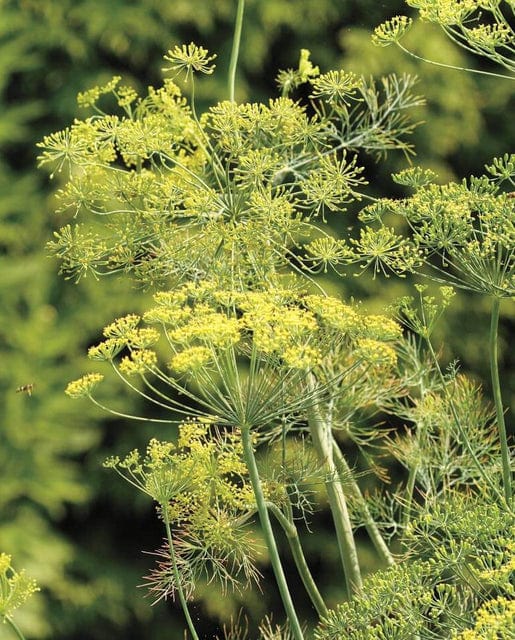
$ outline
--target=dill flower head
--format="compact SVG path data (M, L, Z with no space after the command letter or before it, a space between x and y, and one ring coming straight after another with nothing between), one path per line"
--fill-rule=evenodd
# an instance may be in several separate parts
M130 314L117 319L112 323L105 327L103 333L106 338L113 338L123 340L127 340L130 335L138 325L141 319L137 314Z
M165 71L173 71L177 74L184 72L187 82L196 71L208 75L213 73L216 66L210 63L216 58L216 55L209 55L208 51L200 46L191 43L188 45L176 46L165 54L164 59L172 65L163 69Z
M377 366L392 368L397 364L397 355L395 349L391 346L380 341L368 338L359 338L356 343L356 348L355 355L366 363Z
M26 576L24 571L16 572L11 565L11 556L4 553L0 553L0 619L10 615L19 607L32 595L39 590L35 580Z
M192 314L188 322L170 332L170 338L180 344L190 344L194 341L200 341L202 344L211 345L216 348L227 348L236 344L240 338L240 330L239 321L235 318L231 318L224 314L213 311L207 307L197 307Z
M309 295L304 298L304 302L311 311L316 314L322 324L338 331L343 334L354 335L358 329L361 323L359 315L353 307L342 302L336 298L317 295Z
M139 349L131 352L131 356L125 356L121 361L119 367L120 372L128 376L137 375L144 375L147 373L154 371L157 364L157 355L154 351L147 349Z
M375 45L384 47L399 41L409 29L412 25L412 19L405 16L395 16L390 20L386 21L376 28L372 37L372 41Z
M69 383L66 388L65 393L69 396L74 399L86 396L90 396L95 387L104 379L104 375L97 373L89 373L76 380Z
M313 88L312 97L322 98L327 98L330 104L332 103L349 104L349 98L358 96L356 91L362 84L362 79L351 72L341 71L330 71L315 78L311 81Z
M501 640L509 640L513 637L513 633L515 617L515 601L502 596L486 601L477 611L475 623L473 628L465 630L458 634L453 635L453 640L487 640L494 638Z
M169 364L170 368L178 373L194 373L207 365L208 363L212 362L213 356L212 350L204 346L193 346L184 349L173 356Z
M475 0L406 0L408 5L418 9L421 19L428 21L435 22L444 26L449 26L461 24L469 18L473 12L477 10L479 2Z

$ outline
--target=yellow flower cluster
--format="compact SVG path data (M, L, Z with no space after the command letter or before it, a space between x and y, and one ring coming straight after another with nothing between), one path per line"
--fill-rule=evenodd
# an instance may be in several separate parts
M397 362L397 355L394 348L387 344L378 340L367 338L357 339L356 346L356 356L372 366L378 366L390 368L395 366Z
M293 369L299 369L308 370L322 363L322 354L320 350L321 349L305 344L287 347L283 350L281 355L286 365Z
M176 46L168 51L164 58L168 62L172 65L162 70L168 71L185 72L187 81L191 77L194 72L200 72L208 75L213 73L215 65L210 63L216 58L216 55L209 55L208 50L191 42L189 45Z
M148 464L151 466L157 466L163 463L175 449L175 445L173 443L162 441L152 438L148 443L146 452L148 460Z
M320 363L322 357L317 342L319 327L314 314L309 310L296 306L285 304L280 291L275 294L269 293L254 293L243 299L241 306L245 311L242 321L245 327L251 331L255 348L266 355L278 355L289 367L304 369L315 366Z
M495 25L480 25L471 29L466 29L465 32L468 38L477 46L492 50L510 41L511 37L512 37L508 26L504 24L497 24Z
M120 372L128 376L135 375L143 375L152 371L157 366L157 355L154 351L147 349L139 349L132 352L130 356L125 356L121 361L119 366Z
M169 367L178 373L194 372L208 364L212 360L213 356L212 350L204 346L193 346L184 349L172 357Z
M511 596L515 596L515 589L511 582L512 577L515 575L515 542L509 539L506 544L506 548L502 555L504 556L498 566L480 571L478 574L479 579L495 585L501 584Z
M196 306L194 314L188 322L182 326L170 332L170 338L175 341L181 344L189 344L193 341L200 341L205 344L213 345L216 348L226 348L235 345L240 339L240 325L237 319L228 317L221 313L211 311L208 307L204 307Z
M366 315L361 318L362 324L358 332L361 337L369 337L386 341L394 341L400 339L402 336L402 328L397 322L383 315Z
M383 23L375 29L372 38L372 42L377 46L381 46L385 47L390 45L390 44L398 42L409 29L413 22L411 18L402 15L400 16L395 16L390 20Z
M88 351L88 357L93 360L106 361L112 361L115 356L125 347L125 342L117 338L110 338L94 346L90 347Z
M137 100L138 96L137 92L132 87L128 86L120 86L116 92L118 105L123 108L130 106L133 102Z
M120 337L110 337L98 344L88 349L88 356L90 359L104 361L112 361L115 356L127 346L133 349L145 349L157 343L160 337L160 333L156 330L151 328L131 329L130 326L120 327L117 321L104 330L104 334L110 334L121 333ZM126 318L121 321L127 325Z
M77 97L77 102L80 107L88 107L95 106L100 96L114 91L121 80L121 76L114 76L106 85L100 86L96 86L84 92L79 93Z
M33 594L39 590L35 580L26 576L24 571L16 572L11 565L11 556L4 553L0 553L0 619L6 616L10 616L16 608L20 606Z
M303 300L309 309L315 313L321 320L323 324L344 334L354 335L361 325L361 319L358 313L350 306L343 303L335 298L316 295L305 296Z
M207 436L209 429L209 424L201 423L196 420L193 420L181 423L177 443L177 447L189 447L193 445L193 443L202 441Z
M463 631L458 635L453 636L455 640L512 640L514 636L513 633L515 626L515 600L509 600L504 597L499 597L486 603L477 611L476 622L473 629Z
M141 329L135 329L127 334L127 344L131 347L137 349L146 349L151 346L156 344L160 338L160 334L157 330L150 328L143 328Z
M104 378L103 374L95 373L91 373L85 375L78 379L69 383L66 388L65 393L72 398L78 398L86 396L90 396L93 390Z
M127 340L128 335L130 335L138 325L141 319L140 316L133 314L129 314L117 319L112 323L103 329L103 335L107 338L117 338Z
M407 4L418 9L421 19L428 21L435 22L441 25L446 26L461 24L478 8L478 0L407 0Z

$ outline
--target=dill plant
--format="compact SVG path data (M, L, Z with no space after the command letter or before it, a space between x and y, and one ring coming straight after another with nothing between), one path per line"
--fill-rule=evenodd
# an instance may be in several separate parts
M0 622L10 628L19 639L24 640L24 635L12 617L15 610L25 603L26 600L39 590L36 582L33 578L29 578L23 570L19 572L12 567L12 557L4 553L0 553Z
M104 328L104 341L90 348L88 356L105 367L70 383L65 391L73 398L87 397L104 409L122 417L179 425L176 443L152 439L145 454L135 451L105 463L154 501L167 537L147 582L153 596L178 598L192 638L199 637L189 606L200 579L241 590L259 579L258 550L250 524L258 519L286 614L285 628L263 621L259 637L301 640L309 634L295 607L271 519L275 519L289 544L294 562L320 621L313 635L318 639L477 638L488 615L505 628L511 611L514 525L509 451L497 369L497 328L500 300L513 298L513 200L503 187L515 177L513 157L496 158L485 175L456 184L436 185L432 173L412 167L393 178L415 192L401 201L369 197L358 153L368 153L380 159L390 150L413 153L406 137L415 127L407 113L423 101L412 93L414 78L391 76L376 82L342 70L322 73L303 49L297 69L284 70L277 75L281 96L264 103L235 103L235 78L245 2L239 1L229 76L229 98L198 114L195 98L196 76L214 72L214 55L193 43L172 49L164 56L173 77L142 97L117 79L79 94L79 103L94 114L42 140L40 162L65 179L58 195L61 210L96 217L96 223L74 221L58 231L49 246L68 278L126 273L154 291L154 305L141 316L128 314ZM432 336L435 325L452 299L454 286L492 297L490 344L495 409L482 396L479 387L452 366L442 370ZM425 274L442 284L439 298L417 285L418 299L402 297L387 315L367 314L362 307L327 295L315 277L330 270L343 275L355 265L385 275ZM330 611L312 573L302 547L298 521L316 509L313 485L326 487L348 600ZM128 415L110 408L99 386L109 370L159 411L154 418ZM380 491L366 496L341 446L342 438L357 446L382 483ZM325 222L362 199L361 232L352 238L335 238ZM354 536L363 526L384 569L364 579ZM398 43L410 21L398 16L375 31L377 44ZM386 453L406 468L406 482L389 488L380 461ZM387 413L406 422L404 433L377 428L376 415ZM403 235L382 220L399 214L411 232ZM244 640L248 632L238 623L225 631L225 638ZM309 107L293 97L302 84L310 91ZM183 74L192 99L186 100L175 79Z

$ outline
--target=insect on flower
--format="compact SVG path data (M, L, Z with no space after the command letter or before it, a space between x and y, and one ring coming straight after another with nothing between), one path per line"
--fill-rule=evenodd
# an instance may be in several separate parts
M18 387L16 390L17 393L25 393L29 396L31 396L34 389L35 384L34 383L30 383Z

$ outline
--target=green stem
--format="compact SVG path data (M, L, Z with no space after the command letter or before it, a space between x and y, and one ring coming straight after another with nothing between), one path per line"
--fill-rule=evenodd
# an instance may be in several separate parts
M498 361L498 331L500 302L500 298L494 298L492 308L491 317L489 347L490 367L493 393L496 412L497 424L501 449L502 470L504 490L504 494L507 505L511 508L512 496L510 458L504 415L499 376Z
M19 628L13 620L8 616L4 616L4 620L13 630L17 636L20 640L25 640L25 637Z
M406 504L403 515L402 521L405 528L408 524L411 516L411 506L414 490L418 468L418 464L414 464L409 470L409 473L406 488Z
M229 68L229 100L234 103L235 97L235 79L238 60L242 29L245 0L238 0L237 14L236 18L232 49Z
M293 603L279 555L266 503L253 450L252 439L249 427L245 426L241 426L243 452L255 498L261 525L269 553L272 566L291 630L295 640L304 640L303 633Z
M199 640L199 636L197 634L192 620L189 611L179 572L177 565L172 536L168 512L168 506L167 504L161 505L168 543L169 545L171 563L177 590L181 606L186 619L189 630L194 640Z
M370 513L368 506L357 483L352 476L352 473L346 460L337 443L333 437L333 454L334 460L338 473L346 478L350 479L349 485L355 500L357 501L362 514L364 518L364 525L375 548L383 562L390 566L395 564L395 560L379 530L376 522Z
M423 57L418 55L411 51L406 48L398 42L396 42L397 46L403 51L407 54L416 59L423 62L437 66L454 70L465 71L482 75L486 75L505 79L514 80L515 78L511 76L506 75L493 72L484 71L477 69L467 68L434 61Z
M343 488L338 479L338 473L333 457L332 436L330 428L321 417L320 412L317 406L313 406L308 412L308 423L313 444L320 461L325 466L327 479L325 483L329 504L335 527L340 556L342 563L349 597L360 593L362 589L362 581L357 551ZM311 376L309 386L315 385Z
M293 523L289 520L275 504L271 503L267 503L268 509L272 512L283 529L289 542L293 557L300 576L308 594L320 618L325 617L328 612L327 608L320 593L307 564L300 542L297 529Z

